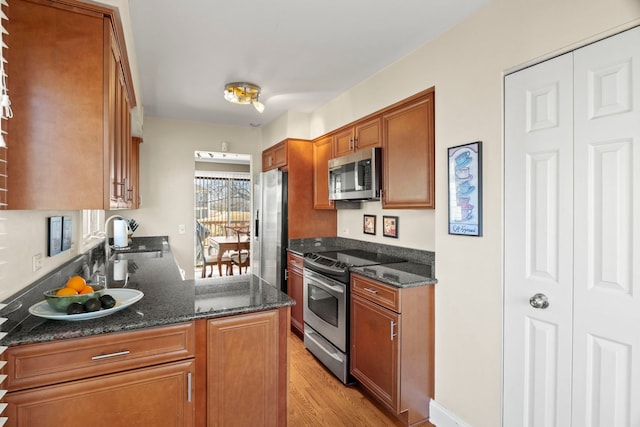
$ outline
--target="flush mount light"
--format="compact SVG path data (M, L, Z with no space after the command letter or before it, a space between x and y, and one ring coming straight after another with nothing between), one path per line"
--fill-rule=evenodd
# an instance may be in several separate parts
M227 101L237 104L252 104L260 114L264 111L264 105L258 100L261 92L261 88L255 84L243 82L228 83L225 86L224 96Z

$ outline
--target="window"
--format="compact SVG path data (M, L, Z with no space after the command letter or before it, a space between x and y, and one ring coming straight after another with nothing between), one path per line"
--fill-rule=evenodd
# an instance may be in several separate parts
M100 210L82 210L82 227L83 243L85 247L90 244L93 239L105 237L102 228L101 230L104 218L104 211Z
M208 229L211 235L225 235L225 226L246 226L250 225L251 207L251 188L250 175L246 173L212 172L196 172L195 183L195 218Z

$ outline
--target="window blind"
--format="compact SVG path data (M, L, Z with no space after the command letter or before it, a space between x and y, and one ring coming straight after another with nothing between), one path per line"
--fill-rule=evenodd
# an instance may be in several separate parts
M0 0L0 106L1 110L0 129L0 209L6 209L7 205L7 159L6 136L6 120L12 117L12 113L6 85L6 75L4 67L6 61L4 57L4 50L8 48L5 42L5 37L8 33L5 28L7 18L5 11L8 6L7 0ZM7 391L3 385L6 379L5 369L6 361L0 360L0 400L0 426L4 426L7 421L7 417L3 415L8 403L2 402ZM5 258L6 250L6 234L5 223L6 219L0 217L0 279L4 277L6 262ZM5 317L0 317L0 329L7 320ZM0 332L0 343L6 336L7 332ZM0 354L4 353L8 347L0 345ZM0 303L0 311L7 305Z
M1 112L0 117L0 209L7 209L7 157L7 130L6 121L13 116L11 105L8 93L7 80L7 75L5 71L5 65L7 61L4 57L4 52L8 47L5 41L8 33L5 27L8 19L5 11L8 6L7 0L0 0L0 98L0 108Z

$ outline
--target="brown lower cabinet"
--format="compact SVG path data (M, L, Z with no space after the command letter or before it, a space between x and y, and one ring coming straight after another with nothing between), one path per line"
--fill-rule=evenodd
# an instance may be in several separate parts
M291 309L291 329L300 336L304 336L304 324L303 313L304 299L303 290L304 292L303 275L303 257L289 252L287 254L287 293L290 298L296 301L296 303Z
M289 320L289 307L213 319L203 319L175 325L75 339L11 347L1 357L7 361L6 368L8 392L3 399L7 404L7 426L28 427L66 426L71 427L98 426L285 426L287 422L287 335Z
M430 400L434 397L434 286L423 286L408 288L396 288L356 274L351 275L351 335L350 372L368 392L390 410L406 425L414 425L428 421Z

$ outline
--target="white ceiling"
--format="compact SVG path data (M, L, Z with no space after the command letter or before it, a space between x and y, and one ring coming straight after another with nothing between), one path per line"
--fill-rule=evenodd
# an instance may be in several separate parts
M310 112L401 58L453 26L490 1L486 0L328 0L314 2L307 0L226 0L129 0L130 14L142 92L141 97L145 115L236 125L266 125L286 111ZM224 84L235 81L246 81L262 86L261 102L265 104L265 112L261 115L250 105L233 105L223 99Z

